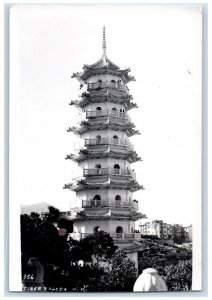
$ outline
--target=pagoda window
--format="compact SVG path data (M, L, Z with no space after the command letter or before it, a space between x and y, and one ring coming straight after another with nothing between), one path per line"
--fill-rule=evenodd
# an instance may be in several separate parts
M97 82L98 84L98 88L101 88L102 86L102 80L99 79Z
M119 164L115 164L114 167L114 174L120 174L120 168Z
M124 109L120 109L120 117L124 117L125 115L125 110Z
M121 204L121 196L120 195L116 195L115 199L116 205L120 206Z
M95 167L96 171L95 174L97 175L101 175L102 174L101 165L102 164L96 164Z
M114 87L115 87L115 80L111 80L111 86Z
M117 109L118 108L114 107L112 109L112 115L118 116L117 115Z
M99 144L101 143L101 135L97 135L96 138L96 143Z
M121 80L118 80L117 83L118 88L120 89L122 86Z
M96 107L96 113L97 117L99 114L100 116L102 112L102 108L100 107Z
M119 136L115 135L113 137L113 142L116 144L118 144L118 137Z
M95 167L96 168L98 169L101 168L101 164L96 164Z
M93 201L92 201L94 206L100 206L101 204L101 199L100 195L95 195L93 199Z
M123 231L123 227L119 226L116 228L116 233L121 233L122 235Z

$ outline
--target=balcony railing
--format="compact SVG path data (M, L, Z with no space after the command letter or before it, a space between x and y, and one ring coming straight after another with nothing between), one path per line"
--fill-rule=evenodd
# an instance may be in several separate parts
M135 174L134 172L127 169L123 169L109 168L93 168L91 169L83 169L83 176L90 176L94 175L95 176L110 175L114 175L129 176L133 177L134 180L135 178Z
M110 88L119 90L124 91L127 93L128 93L128 89L121 83L117 82L94 82L92 83L88 83L88 88L87 86L88 91L91 90L93 90L105 88Z
M139 240L141 239L141 233L110 233L110 236L116 241ZM86 238L88 236L92 235L94 233L70 233L72 234L68 235L74 239L81 240L79 239Z
M108 202L110 201L102 200L90 199L92 200L82 200L82 206L83 208L90 207L128 207L136 209L138 209L138 202L132 201L121 201L119 202L118 200L114 202L110 203Z
M116 117L123 118L127 119L127 116L125 112L120 112L116 110L112 110L106 109L108 110L100 110L90 111L86 111L86 118L98 117L111 116Z
M113 239L116 240L132 240L141 239L141 234L139 233L112 233L110 234Z
M116 145L127 146L133 149L133 146L128 140L124 139L120 139L105 137L107 138L99 138L89 139L85 139L85 146L102 145L108 145L108 144L112 145Z

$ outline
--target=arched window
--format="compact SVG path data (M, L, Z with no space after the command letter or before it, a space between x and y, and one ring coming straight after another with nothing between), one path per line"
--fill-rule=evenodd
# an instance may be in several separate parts
M125 112L124 109L121 108L120 111L120 117L124 117L125 116Z
M121 196L120 195L116 195L115 200L116 205L120 206L121 202Z
M102 86L102 80L100 78L97 82L98 84L98 88L101 88Z
M100 231L100 227L99 226L95 226L93 230L93 233L98 233Z
M100 195L95 195L93 199L93 205L96 206L100 206L101 204L101 199Z
M102 112L102 108L100 107L96 107L96 116L100 116Z
M114 167L114 174L120 174L120 168L119 164L115 164Z
M115 85L115 80L111 80L111 86L114 87Z
M116 106L115 108L114 106L112 109L112 115L118 116L116 115L118 115L117 110Z
M116 229L116 233L123 233L123 228L120 226L119 225Z
M96 164L95 167L96 171L95 169L95 175L101 175L102 174L101 165L102 164Z
M97 135L96 138L96 143L99 144L101 143L101 135Z
M118 80L117 83L118 89L121 89L121 84L122 86L121 80Z
M115 135L113 137L113 142L116 144L118 144L118 137L119 136Z

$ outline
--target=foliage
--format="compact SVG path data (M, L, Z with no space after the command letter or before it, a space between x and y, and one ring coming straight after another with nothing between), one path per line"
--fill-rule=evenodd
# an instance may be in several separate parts
M59 287L64 288L68 291L82 291L119 290L127 290L128 287L132 291L132 280L134 281L135 276L130 276L134 273L133 264L122 254L115 253L117 247L114 245L113 240L109 234L102 231L89 236L79 241L67 238L67 235L60 235L60 231L54 225L56 221L59 228L69 227L63 219L61 222L59 211L53 208L49 208L49 214L42 220L37 213L33 213L21 216L21 233L22 265L23 275L27 270L27 263L30 257L37 257L44 267L44 286L54 288ZM104 288L104 278L108 280L108 285ZM84 262L83 266L79 265L80 259Z
M164 271L165 275L164 278L166 282L166 284L169 290L179 290L177 291L189 290L191 289L192 281L192 260L181 260L175 265L170 265L165 267Z
M62 287L67 289L67 291L132 291L136 276L136 271L134 263L127 256L125 252L118 250L109 234L102 231L88 236L78 241L68 238L68 232L72 225L68 220L61 218L59 211L50 207L49 212L44 219L41 219L37 213L33 213L21 216L21 236L22 266L23 274L27 269L27 263L30 257L35 257L39 259L44 268L44 285L47 287ZM151 267L157 269L158 273L164 278L169 290L187 290L191 289L192 270L192 251L184 248L165 246L159 244L152 240L145 240L144 245L144 250L139 253L139 274L146 268ZM83 265L79 265L79 261L83 261ZM59 229L55 228L55 221Z
M124 251L119 249L114 254L108 262L107 260L107 264L105 267L105 272L101 277L99 282L98 283L98 287L100 291L118 291L122 292L125 291L132 291L136 278L136 271L135 264L133 261L129 259Z
M139 254L139 263L138 261L139 275L145 269L150 267L155 268L158 272L164 279L166 283L169 290L187 290L191 289L192 277L192 251L184 248L165 246L156 243L152 244Z

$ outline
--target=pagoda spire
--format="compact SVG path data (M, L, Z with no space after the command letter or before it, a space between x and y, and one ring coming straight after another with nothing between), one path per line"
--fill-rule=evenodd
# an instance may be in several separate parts
M103 56L106 57L106 40L105 29L105 25L103 28L103 39L102 46L103 52Z

